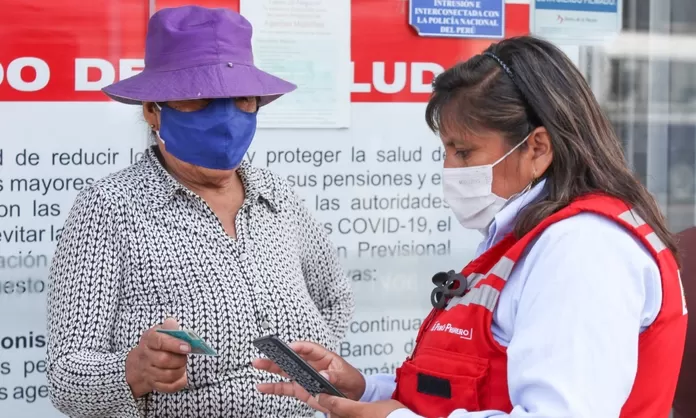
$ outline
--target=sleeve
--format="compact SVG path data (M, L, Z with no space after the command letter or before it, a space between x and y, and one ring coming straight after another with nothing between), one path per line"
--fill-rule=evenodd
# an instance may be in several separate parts
M640 328L653 313L644 311L646 301L655 300L654 287L659 288L659 272L651 256L635 239L609 220L594 221L576 225L583 228L567 228L561 221L545 232L518 266L520 277L525 281L514 318L514 332L508 347L508 380L510 396L514 408L510 414L499 411L466 412L462 410L454 411L448 418L495 418L618 417L631 391L637 370ZM390 414L388 418L414 418L419 416L404 408Z
M305 205L297 198L298 221L300 226L299 235L302 268L309 292L316 305L334 334L336 345L344 338L355 308L354 294L350 283L338 259L337 250L330 240L323 228L309 212Z
M373 402L391 399L396 387L395 375L385 374L374 374L376 375L364 376L366 385L364 393L360 400L362 402Z
M110 341L115 320L120 277L117 205L103 195L97 187L92 187L80 193L68 215L49 272L50 283L47 298L47 325L48 331L47 374L51 400L57 409L72 417L116 416L125 417L140 417L138 407L125 378L125 366L127 351L113 352Z

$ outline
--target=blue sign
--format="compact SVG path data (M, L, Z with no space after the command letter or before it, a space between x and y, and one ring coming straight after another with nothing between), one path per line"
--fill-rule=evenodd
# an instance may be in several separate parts
M545 10L591 12L618 13L618 0L536 0L536 9Z
M505 0L410 0L409 24L414 27L420 36L470 38L503 38L505 25Z

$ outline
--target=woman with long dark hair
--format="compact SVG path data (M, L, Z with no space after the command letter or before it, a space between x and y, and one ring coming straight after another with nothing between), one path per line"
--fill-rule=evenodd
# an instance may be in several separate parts
M579 70L555 45L532 37L517 37L491 45L485 52L457 65L437 77L426 113L427 124L441 137L446 153L443 178L445 198L463 227L480 230L485 237L475 257L460 274L442 273L434 275L433 309L420 330L414 352L394 376L364 376L337 355L315 344L300 342L292 346L350 399L321 395L315 399L295 383L269 383L258 387L263 392L297 397L334 417L431 417L472 418L512 417L665 418L669 415L683 351L687 315L679 275L675 243L655 201L627 166L620 142ZM281 374L280 368L268 360L256 360L255 367Z

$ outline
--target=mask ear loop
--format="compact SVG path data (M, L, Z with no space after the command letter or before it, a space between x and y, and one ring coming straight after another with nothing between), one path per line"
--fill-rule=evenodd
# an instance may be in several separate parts
M531 135L531 133L530 132L523 140L518 143L510 150L491 165L494 167L502 161L510 155L518 148L528 140Z
M530 191L537 181L537 176L536 169L533 165L533 174L532 179L523 190L513 195L508 199L508 203L514 200ZM497 164L504 159L514 151L520 146L528 140L532 133L530 133L521 141L506 154L493 164L493 166Z

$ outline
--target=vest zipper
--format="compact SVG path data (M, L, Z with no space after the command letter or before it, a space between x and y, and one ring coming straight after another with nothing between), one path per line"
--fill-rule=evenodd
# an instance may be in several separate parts
M438 310L433 308L426 318L425 321L419 331L416 338L414 350L407 360L412 360L416 353L419 347L419 343L425 330L427 330L437 315Z

